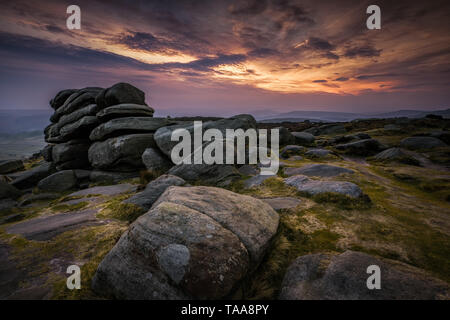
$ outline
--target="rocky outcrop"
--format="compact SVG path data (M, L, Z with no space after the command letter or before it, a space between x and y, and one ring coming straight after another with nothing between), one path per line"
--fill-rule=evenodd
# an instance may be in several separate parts
M398 162L408 164L416 165L420 165L420 160L417 154L411 151L406 150L401 148L390 148L383 151L373 156L373 160L381 162Z
M378 141L379 140L374 139L366 139L344 144L335 145L335 149L347 154L361 156L371 156L387 148Z
M308 146L313 144L315 140L315 138L311 133L305 132L293 132L292 135L294 138L294 143L298 145Z
M284 168L284 173L288 176L297 175L299 174L309 176L326 177L330 177L337 176L341 174L350 174L355 172L353 170L336 166L323 164L309 164L303 166L299 168L295 167L290 167Z
M57 192L61 192L73 189L77 186L77 178L73 170L64 170L55 173L41 180L38 184L38 188L43 191Z
M5 174L14 172L19 171L24 169L23 161L21 160L1 160L0 163L0 174Z
M37 185L40 180L45 178L55 172L55 168L53 164L54 163L44 162L43 163L29 170L25 171L12 181L10 184L19 189L25 189L32 188Z
M21 193L18 189L11 185L6 182L0 181L0 199L7 199L5 198L14 199L20 197Z
M234 180L240 177L239 173L235 167L231 165L221 165L215 164L211 165L203 164L181 164L173 167L168 171L168 174L174 175L182 178L187 181L192 182L201 182L204 184L219 186L225 186L230 184Z
M315 136L317 136L331 134L346 133L346 130L344 126L339 124L325 124L327 125L322 125L317 127L313 127L303 131L304 132L309 133Z
M400 146L407 149L416 150L427 149L431 149L439 147L444 147L448 145L444 143L444 142L437 138L433 137L422 137L419 136L415 137L409 137L404 139L400 142Z
M237 194L223 189L208 187L169 187L155 203L150 211L137 219L100 264L93 279L93 289L102 295L128 299L217 299L227 297L243 278L258 265L278 227L278 214L267 204L260 200Z
M289 300L411 300L425 300L448 299L450 293L448 284L429 275L418 269L402 263L377 258L364 253L352 251L347 251L339 255L323 254L315 254L303 256L296 259L287 270L282 283L280 299ZM367 272L368 267L373 265L378 266L381 274L380 289L368 289L367 282L370 276Z
M281 149L280 156L280 158L285 159L287 159L293 156L298 155L302 155L307 149L303 146L291 145L287 145Z

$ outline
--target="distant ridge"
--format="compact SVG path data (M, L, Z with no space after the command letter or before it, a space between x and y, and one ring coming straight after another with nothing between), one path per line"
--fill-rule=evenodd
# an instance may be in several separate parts
M450 109L446 109L442 110L427 111L421 110L402 110L380 113L356 113L338 112L316 111L295 111L268 116L256 117L259 122L299 122L307 120L314 122L340 122L351 121L357 119L386 118L396 118L400 117L417 118L422 118L429 114L440 115L446 118L450 118Z

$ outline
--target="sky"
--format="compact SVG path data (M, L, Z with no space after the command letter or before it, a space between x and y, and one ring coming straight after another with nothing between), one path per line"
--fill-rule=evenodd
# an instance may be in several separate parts
M0 1L0 109L49 109L48 101L61 89L94 86L107 87L119 82L129 82L145 92L147 103L161 115L230 115L240 113L266 114L303 110L372 113L408 109L433 110L450 108L450 1L325 1L266 0L132 1L115 0L101 1L88 0L66 1ZM377 4L381 10L381 30L370 30L366 28L367 6ZM81 10L81 30L69 30L66 26L67 6L77 4Z

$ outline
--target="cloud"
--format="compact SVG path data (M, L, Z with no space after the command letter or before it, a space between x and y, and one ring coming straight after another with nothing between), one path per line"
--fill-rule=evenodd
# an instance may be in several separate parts
M346 81L350 80L346 77L340 77L336 79L335 80L335 81L339 81L344 82L342 81Z
M349 58L364 57L373 57L380 56L380 54L382 50L378 50L372 46L371 45L367 45L365 46L355 47L347 49L344 54L344 56Z
M325 83L328 81L326 80L321 79L319 80L314 80L311 82L316 83Z
M236 15L254 15L259 14L265 11L267 7L267 1L265 0L249 0L245 1L238 1L230 5L228 9L231 14Z

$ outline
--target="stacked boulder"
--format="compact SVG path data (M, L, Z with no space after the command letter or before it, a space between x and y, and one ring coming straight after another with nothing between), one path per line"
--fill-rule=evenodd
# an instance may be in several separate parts
M107 89L95 87L89 87L77 90L71 89L60 91L49 103L55 111L50 119L52 123L45 129L45 137L48 144L42 153L46 161L53 163L58 171L73 169L95 169L116 172L121 171L126 172L137 171L144 166L141 157L145 149L155 145L153 134L159 127L169 124L169 120L162 118L153 118L154 110L145 103L145 93L128 83L118 83Z

